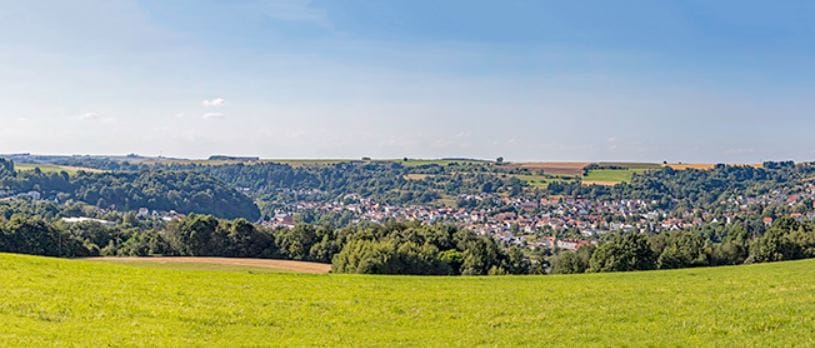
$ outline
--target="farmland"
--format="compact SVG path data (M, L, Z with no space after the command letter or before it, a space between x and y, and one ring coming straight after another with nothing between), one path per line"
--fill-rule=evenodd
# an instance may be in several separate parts
M516 174L512 176L524 181L529 185L536 188L546 188L550 183L555 182L570 182L576 180L577 176L565 175L550 175L552 174L536 175Z
M390 346L394 345L457 346L581 345L776 346L803 346L815 344L811 333L815 328L815 260L756 265L664 271L557 276L433 277L335 275L311 275L291 273L266 273L240 269L221 271L127 265L0 254L0 290L4 295L0 300L0 341L13 346L72 345L210 345L214 346L277 345Z
M623 182L629 182L635 173L641 173L649 169L592 169L587 175L583 177L583 183L586 184L612 185Z
M15 163L15 169L22 171L31 171L39 167L41 171L45 173L58 173L63 171L68 173L69 175L73 175L80 171L93 172L102 172L101 170L90 168L49 164L23 163Z
M541 170L545 173L549 174L568 175L582 175L583 171L583 168L591 163L585 162L520 162L518 163L512 163L507 166L514 168L519 168L533 170Z

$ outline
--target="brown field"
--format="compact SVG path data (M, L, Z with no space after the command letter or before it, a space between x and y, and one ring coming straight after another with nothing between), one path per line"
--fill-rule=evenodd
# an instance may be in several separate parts
M546 174L569 175L583 175L583 168L590 164L589 162L520 162L518 163L512 163L508 165L509 167L530 169L531 170L543 170Z
M712 163L685 163L677 164L679 163L675 164L671 164L663 165L669 167L670 167L677 170L694 169L706 170L711 169L716 165Z
M277 270L304 273L322 274L327 273L331 270L331 265L322 263L298 261L269 259L232 258L212 257L95 257L87 259L92 260L119 262L149 263L168 264L193 264L248 267L267 268Z
M433 175L427 174L421 174L415 173L411 173L409 174L405 174L404 177L406 180L419 181L429 177Z

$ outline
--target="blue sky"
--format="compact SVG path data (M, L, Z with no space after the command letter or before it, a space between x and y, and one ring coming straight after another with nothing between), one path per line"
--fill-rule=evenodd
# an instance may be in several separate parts
M815 3L806 1L267 1L0 1L0 152L125 154L203 157L213 154L257 155L268 158L449 157L506 158L512 160L613 160L709 162L751 162L773 159L815 160L815 143L809 134L815 123Z

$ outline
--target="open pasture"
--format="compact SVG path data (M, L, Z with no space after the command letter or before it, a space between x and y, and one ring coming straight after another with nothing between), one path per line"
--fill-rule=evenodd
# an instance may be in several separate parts
M708 346L815 346L815 260L742 266L661 271L553 276L447 277L272 273L238 270L184 270L147 266L0 254L0 343L11 346L229 346L273 345L288 346Z

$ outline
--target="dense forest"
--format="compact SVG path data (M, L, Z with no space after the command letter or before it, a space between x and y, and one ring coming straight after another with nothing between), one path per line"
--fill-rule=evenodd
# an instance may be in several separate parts
M115 172L93 173L81 171L73 175L63 172L44 173L38 168L31 171L14 171L13 162L0 160L0 190L21 193L35 191L45 198L59 201L76 200L96 205L101 208L126 211L144 208L149 210L168 211L173 210L184 214L193 213L210 214L224 218L234 218L243 217L253 221L258 219L260 215L258 208L250 198L207 174L189 171L145 170L134 172Z
M796 164L792 162L767 162L761 167L720 164L711 169L689 169L677 170L667 167L634 175L631 182L618 184L613 186L583 185L579 183L554 183L549 185L548 192L554 194L563 194L595 199L640 199L659 202L658 207L665 209L687 209L693 207L715 208L717 204L727 199L742 196L756 196L773 190L788 189L785 185L815 175L815 167L811 164Z

